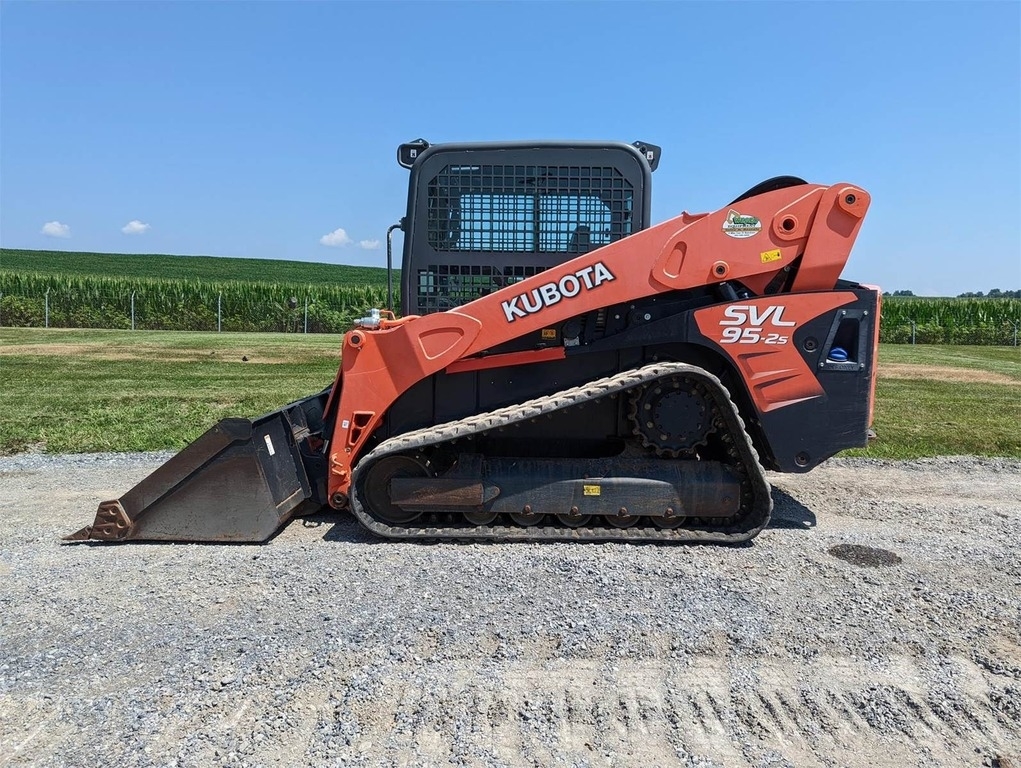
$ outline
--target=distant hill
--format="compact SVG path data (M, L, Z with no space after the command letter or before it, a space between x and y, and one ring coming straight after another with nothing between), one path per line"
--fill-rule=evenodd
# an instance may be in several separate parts
M3 248L0 252L0 270L15 272L125 278L160 278L221 283L227 281L330 285L386 286L386 269L381 267L368 267L263 259L145 254L116 254L13 249ZM395 285L400 283L395 271Z

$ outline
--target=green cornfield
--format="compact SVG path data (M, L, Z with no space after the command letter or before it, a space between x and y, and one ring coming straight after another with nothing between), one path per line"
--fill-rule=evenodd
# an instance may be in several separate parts
M191 280L94 277L4 272L0 271L0 325L24 327L49 327L269 332L300 332L306 329L310 332L335 333L347 331L354 319L364 316L369 308L386 306L386 288L378 285L328 285L250 282L206 282Z
M887 343L1002 345L1014 345L1018 343L1021 327L1021 299L981 298L939 298L883 297L880 340Z
M292 332L337 333L346 331L354 319L364 316L369 308L386 306L386 287L378 283L314 283L145 278L15 272L0 270L0 325L130 329L268 332ZM1016 345L1021 329L1021 299L979 298L921 298L884 296L880 338L884 343Z

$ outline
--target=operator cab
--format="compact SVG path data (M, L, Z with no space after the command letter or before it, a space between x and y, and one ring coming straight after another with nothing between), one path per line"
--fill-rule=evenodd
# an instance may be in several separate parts
M661 148L647 143L579 142L531 142L450 144L431 145L420 139L399 146L398 163L411 171L407 215L402 221L404 244L401 279L401 314L427 314L459 306L650 226L651 175L659 163Z

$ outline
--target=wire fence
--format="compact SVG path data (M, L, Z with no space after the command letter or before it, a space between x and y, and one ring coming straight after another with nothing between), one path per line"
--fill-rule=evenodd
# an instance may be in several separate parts
M940 344L945 345L1018 346L1021 333L1021 320L993 322L964 322L958 321L944 325L931 323L905 322L888 322L881 319L880 341L884 343L918 345Z
M282 290L276 295L229 290L187 291L92 291L48 289L42 292L0 292L0 326L31 327L238 332L341 333L348 331L355 320L366 315L371 308L386 306L385 288L358 286L346 292L323 293ZM938 323L884 318L881 323L880 340L885 343L1003 346L1018 346L1021 341L1021 318L981 322L959 318Z
M385 289L367 289L340 296L284 291L277 296L249 295L233 291L209 291L204 293L163 291L90 292L50 290L39 293L0 293L0 326L23 327L244 332L343 333L370 308L385 306Z

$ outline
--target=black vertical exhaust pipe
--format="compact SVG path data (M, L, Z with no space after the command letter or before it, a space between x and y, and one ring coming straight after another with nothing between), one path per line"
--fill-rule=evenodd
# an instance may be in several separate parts
M394 230L399 229L404 230L405 218L403 217L399 222L388 227L386 236L387 242L387 309L393 312L394 308L393 277L392 256L392 234Z

